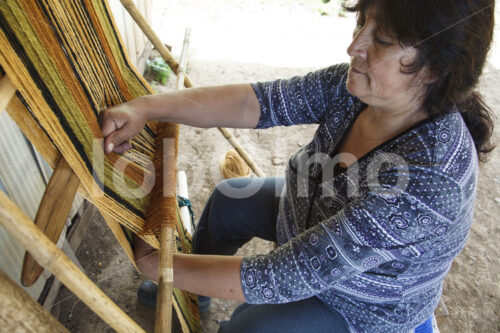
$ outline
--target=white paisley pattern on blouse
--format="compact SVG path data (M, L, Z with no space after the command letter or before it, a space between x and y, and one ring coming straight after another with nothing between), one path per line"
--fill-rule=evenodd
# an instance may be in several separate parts
M278 248L268 254L244 257L241 269L241 278L244 295L248 303L285 303L315 296L342 314L349 324L352 332L409 332L428 318L437 306L442 290L442 281L450 268L453 259L464 246L471 226L477 181L478 163L473 140L459 112L455 109L444 115L423 120L396 137L377 147L359 160L356 169L350 168L329 178L322 177L320 163L313 163L306 178L298 176L300 162L333 152L339 141L365 105L346 90L347 64L340 64L299 77L252 85L260 103L261 113L256 129L314 123L320 124L312 141L292 156L285 171L286 183L281 195L277 227ZM369 165L383 154L401 156L406 166L395 163L382 163L375 179ZM401 174L408 180L405 189L394 186ZM349 193L349 186L356 186L356 191ZM379 186L371 186L374 179L378 180Z

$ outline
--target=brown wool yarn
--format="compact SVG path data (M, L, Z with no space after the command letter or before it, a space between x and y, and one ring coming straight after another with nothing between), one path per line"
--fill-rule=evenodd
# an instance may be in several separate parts
M230 149L232 150L227 151L225 155L220 159L219 164L219 169L220 173L224 179L234 178L239 177L246 177L250 176L251 170L244 160L241 157L234 149Z

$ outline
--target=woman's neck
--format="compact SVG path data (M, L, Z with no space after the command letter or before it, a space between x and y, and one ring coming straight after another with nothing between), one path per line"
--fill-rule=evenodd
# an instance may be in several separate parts
M410 108L406 110L391 110L374 107L369 105L360 115L360 134L365 140L378 141L388 139L402 132L422 120L428 117L427 113L422 107L414 108Z

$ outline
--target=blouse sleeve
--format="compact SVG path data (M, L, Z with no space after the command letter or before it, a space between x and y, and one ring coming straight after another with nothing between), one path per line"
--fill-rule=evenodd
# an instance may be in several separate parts
M362 273L396 259L421 257L427 250L425 244L440 237L447 237L446 229L453 225L452 218L444 219L444 206L433 206L432 197L442 191L449 191L449 208L460 203L461 195L460 189L455 182L440 175L429 175L439 180L440 186L422 193L422 189L425 184L419 180L411 180L407 191L399 192L392 191L390 186L371 191L354 200L333 216L300 234L268 254L252 256L243 258L240 274L244 296L249 304L273 303L286 303L314 296ZM390 179L392 175L387 175L386 181Z
M348 69L348 64L339 64L310 73L304 76L299 76L293 77L287 80L280 80L251 84L259 101L261 112L259 121L255 128L258 129L263 129L276 126L288 126L300 124L307 124L320 123L325 114L331 106L336 94L339 94L340 88L345 82Z

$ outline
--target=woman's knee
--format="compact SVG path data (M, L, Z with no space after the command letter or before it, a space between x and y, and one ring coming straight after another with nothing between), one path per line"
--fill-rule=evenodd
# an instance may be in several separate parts
M217 183L212 193L211 197L215 200L232 200L247 199L258 193L265 185L267 179L260 177L240 177L236 178L225 179Z

